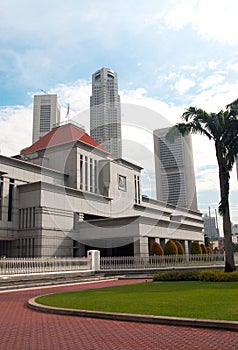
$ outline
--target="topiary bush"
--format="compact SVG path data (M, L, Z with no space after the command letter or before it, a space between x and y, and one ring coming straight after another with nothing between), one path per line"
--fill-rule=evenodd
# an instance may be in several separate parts
M201 250L202 250L202 254L207 254L207 246L206 248L205 244L200 244Z
M159 243L158 242L154 242L152 245L150 253L150 255L164 255L164 253L163 249Z
M184 249L182 245L179 241L176 240L174 243L176 244L178 251L178 255L184 255Z
M194 241L191 243L191 254L195 255L195 254L197 255L202 254L202 249L199 243L200 242Z
M213 254L212 249L211 247L206 247L207 249L207 254Z
M178 249L174 241L173 240L169 240L165 245L164 251L164 255L177 255L178 253Z

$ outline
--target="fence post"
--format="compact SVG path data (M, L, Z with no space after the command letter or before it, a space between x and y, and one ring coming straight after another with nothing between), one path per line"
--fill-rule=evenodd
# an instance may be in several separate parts
M100 269L100 251L96 250L89 250L87 253L87 257L91 259L91 270L95 271L99 271Z

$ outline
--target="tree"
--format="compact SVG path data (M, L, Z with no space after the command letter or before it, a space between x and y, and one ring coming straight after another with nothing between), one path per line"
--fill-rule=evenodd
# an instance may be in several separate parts
M219 172L220 198L219 209L219 213L223 218L223 227L225 242L225 272L231 272L235 270L234 254L233 250L229 202L229 181L232 168L238 154L238 99L226 106L225 110L221 110L219 113L208 113L204 110L194 107L190 107L183 113L182 118L184 122L176 124L175 126L171 128L167 136L168 139L172 141L178 136L179 132L184 136L190 133L203 135L214 142Z
M181 243L182 242L180 242L177 240L173 242L176 244L178 251L178 255L184 255L184 249Z
M207 254L207 249L205 245L206 244L200 244L201 250L202 250L202 254Z
M178 249L176 245L173 240L169 240L165 245L164 250L164 255L177 255L178 253Z
M150 256L151 255L162 255L164 254L163 249L159 243L158 242L154 242L151 248Z
M195 255L199 255L202 254L202 249L199 243L200 242L194 241L193 241L191 245L191 254Z

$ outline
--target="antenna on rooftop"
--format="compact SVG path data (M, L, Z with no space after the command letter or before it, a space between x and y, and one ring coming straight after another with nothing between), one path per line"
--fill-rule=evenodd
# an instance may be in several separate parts
M70 108L69 104L68 104L66 116L66 118L69 122L69 116Z
M40 91L47 95L48 95L48 94L45 90L41 89L40 90Z

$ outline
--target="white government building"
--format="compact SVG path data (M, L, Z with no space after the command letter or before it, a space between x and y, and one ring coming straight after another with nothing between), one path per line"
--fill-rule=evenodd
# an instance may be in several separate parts
M154 241L160 242L162 247L169 238L180 240L188 253L190 243L194 240L203 241L203 222L200 212L177 207L145 197L141 195L141 168L122 159L114 160L108 152L79 127L69 122L68 124L56 127L28 148L24 149L16 159L0 155L0 256L16 257L85 256L88 249L95 248L100 250L102 256L123 255L148 255L150 248Z
M143 196L141 186L141 167L120 158L116 159L101 145L81 127L71 121L65 124L57 124L60 118L60 108L56 95L43 95L34 99L33 130L33 144L21 151L19 155L14 157L0 156L0 256L13 257L77 257L86 256L89 249L99 249L102 256L148 256L153 243L158 241L163 247L168 239L180 240L188 254L192 240L203 241L203 222L201 213L197 210L177 206ZM109 80L114 80L117 76L106 68L94 73L93 79L100 80L105 73ZM116 123L119 116L116 112Z

